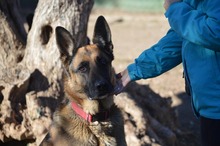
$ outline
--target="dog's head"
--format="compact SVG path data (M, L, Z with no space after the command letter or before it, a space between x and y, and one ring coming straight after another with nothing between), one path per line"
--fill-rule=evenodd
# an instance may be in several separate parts
M114 71L112 67L112 62L114 58L113 53L113 47L111 39L111 34L110 29L104 17L100 16L97 20L95 26L93 40L93 44L84 46L79 48L74 48L74 41L71 35L67 30L62 27L56 27L56 38L58 46L61 56L62 63L65 69L64 85L65 91L70 97L75 98L81 97L74 100L81 100L87 98L93 100L98 99L102 99L112 94L115 82L115 75Z

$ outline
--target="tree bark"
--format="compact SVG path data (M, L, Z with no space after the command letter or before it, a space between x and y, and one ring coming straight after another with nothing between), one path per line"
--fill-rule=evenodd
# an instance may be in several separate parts
M19 0L0 0L0 57L0 113L0 140L4 142L12 140L19 140L36 139L35 143L39 143L51 122L51 116L61 100L62 90L61 78L62 70L61 64L59 58L59 54L55 39L55 28L58 26L62 26L71 32L74 37L77 47L86 44L87 26L88 20L94 1L90 0L39 0L37 7L35 11L32 25L30 30L27 34L24 27L25 20L20 13Z

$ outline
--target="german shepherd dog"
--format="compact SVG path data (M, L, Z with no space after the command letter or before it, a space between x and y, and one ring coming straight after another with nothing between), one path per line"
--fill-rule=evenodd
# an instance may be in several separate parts
M111 34L110 29L104 17L103 16L99 16L96 22L94 31L93 44L84 46L79 48L74 48L74 41L70 33L62 27L56 27L56 37L57 43L60 53L62 63L65 69L63 77L64 81L64 90L65 98L69 100L65 105L60 107L54 114L53 123L50 128L47 138L45 138L41 145L66 146L126 146L123 117L119 109L114 103L113 96L114 87L116 82L114 70L112 66L112 62L114 58L113 53L113 45L111 39Z

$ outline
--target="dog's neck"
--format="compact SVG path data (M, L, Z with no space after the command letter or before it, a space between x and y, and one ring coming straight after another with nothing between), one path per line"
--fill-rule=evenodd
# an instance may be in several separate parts
M84 119L89 122L102 121L106 121L109 117L109 110L102 111L98 113L94 114L96 115L92 115L88 113L87 113L76 103L72 101L71 104L72 109L74 110L76 114L77 114Z
M71 86L70 86L71 84L67 82L65 82L65 97L70 100L70 104L72 104L73 101L77 106L73 106L76 107L78 108L75 108L71 105L73 109L79 116L80 114L76 112L79 111L81 111L79 112L84 114L82 115L86 115L86 118L83 119L87 119L87 116L90 115L94 116L101 115L99 114L104 112L102 111L108 111L114 104L113 99L113 95L110 96L103 99L97 100L91 100L87 97L88 96L84 94L80 94L76 91L73 91L73 89L75 89L73 85ZM74 110L77 109L79 110ZM104 115L106 114L105 112ZM94 121L94 118L93 119Z

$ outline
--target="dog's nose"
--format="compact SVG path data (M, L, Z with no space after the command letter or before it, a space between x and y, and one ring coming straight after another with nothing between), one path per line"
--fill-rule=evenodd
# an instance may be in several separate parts
M104 93L108 91L108 84L104 81L97 81L95 84L95 86L98 92Z

